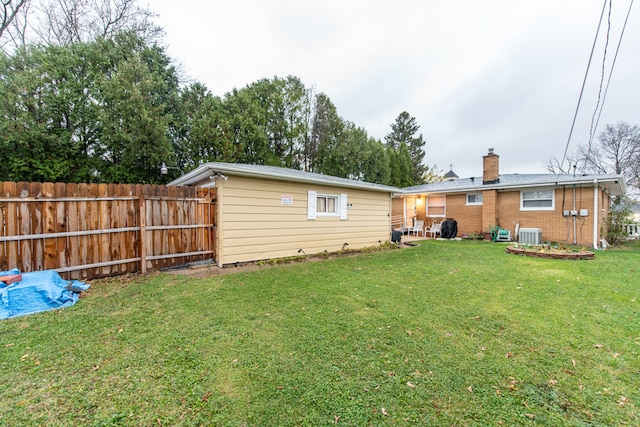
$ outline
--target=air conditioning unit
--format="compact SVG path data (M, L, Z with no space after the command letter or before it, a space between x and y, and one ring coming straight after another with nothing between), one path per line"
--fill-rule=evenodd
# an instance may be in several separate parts
M519 228L519 242L523 244L540 245L542 244L542 228Z

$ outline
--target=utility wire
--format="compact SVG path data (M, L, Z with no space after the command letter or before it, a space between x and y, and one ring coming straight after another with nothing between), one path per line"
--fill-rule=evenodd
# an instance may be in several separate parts
M607 27L602 63L600 80L596 106L591 119L590 129L588 143L587 153L585 157L582 171L584 174L591 155L592 144L595 132L595 127L596 117L600 108L603 90L605 76L606 66L607 51L609 43L611 27L611 17L612 9L611 0L609 0L609 9L607 19Z
M618 43L609 74L607 82L602 99L602 103L595 123L595 128L597 128L602 112L607 93L609 88L613 72L620 48L621 44L633 4L633 0L631 0L630 4L623 26ZM589 152L586 159L588 159L590 154L591 148L591 143L593 138L593 134L589 141ZM586 161L585 164L586 167Z
M581 101L584 91L590 67L598 37L599 32L606 6L608 0L604 0L599 22L591 51L579 97L573 119L568 138L559 170L562 171L563 165L567 156L567 153L575 125Z

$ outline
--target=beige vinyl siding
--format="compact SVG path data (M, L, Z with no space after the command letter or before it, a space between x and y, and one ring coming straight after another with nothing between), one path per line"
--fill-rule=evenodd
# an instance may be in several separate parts
M220 186L218 202L220 207L217 235L219 240L218 263L222 265L244 262L301 255L300 248L308 255L326 251L331 252L341 250L346 242L350 250L377 245L389 239L390 231L390 193L348 189L337 187L319 186L233 176ZM347 203L353 207L347 210L347 220L341 220L339 216L318 216L312 220L308 219L308 193L311 189L318 194L347 195ZM283 205L280 198L284 195L293 197L291 205Z

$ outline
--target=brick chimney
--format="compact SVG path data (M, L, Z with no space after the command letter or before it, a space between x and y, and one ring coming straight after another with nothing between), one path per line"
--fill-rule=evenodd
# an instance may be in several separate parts
M483 156L483 184L493 184L499 182L499 156L495 154L493 148L489 148L489 151L487 155Z

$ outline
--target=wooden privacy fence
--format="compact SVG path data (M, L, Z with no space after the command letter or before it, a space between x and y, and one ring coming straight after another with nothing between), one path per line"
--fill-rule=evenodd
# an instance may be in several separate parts
M135 272L145 273L149 269L155 270L207 259L214 259L215 189L148 185L0 182L0 270L18 269L27 272L53 269L69 279L88 279Z

